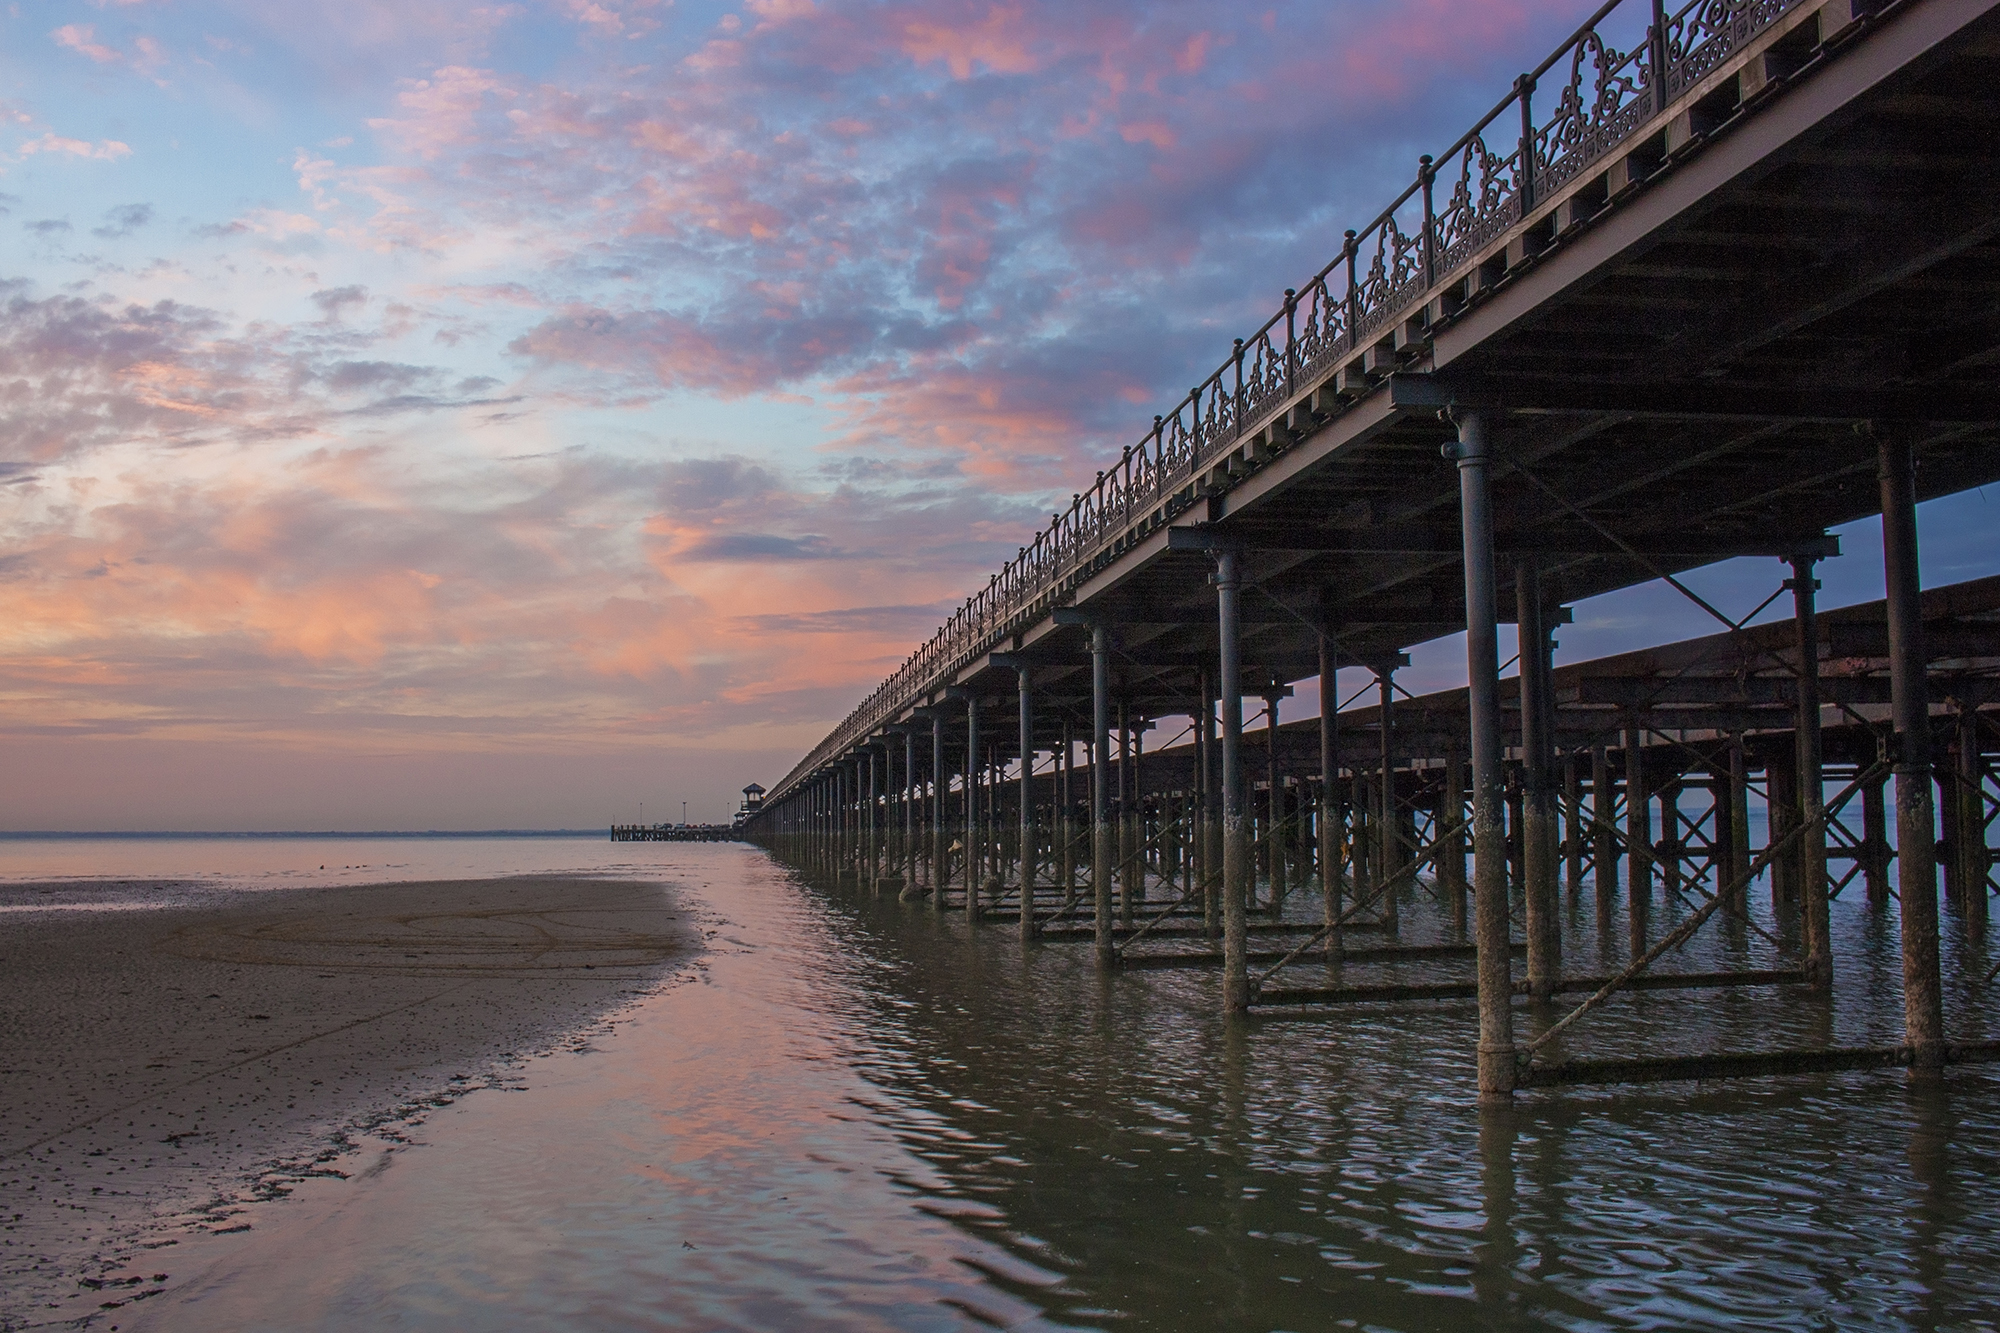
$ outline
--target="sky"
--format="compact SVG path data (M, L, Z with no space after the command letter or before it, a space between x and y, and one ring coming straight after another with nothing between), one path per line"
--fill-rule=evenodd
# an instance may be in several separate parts
M1087 480L1392 196L1420 154L1448 143L1581 18L1585 5L1551 0L1327 0L1299 4L574 0L511 4L99 1L8 5L0 22L0 807L0 829L468 829L727 817L746 782L773 783ZM1580 617L1573 642L1609 652L1654 619L1644 593ZM1450 675L1449 641L1426 651L1413 678ZM1951 510L1941 532L1985 524L1983 498ZM1714 574L1749 589L1773 573ZM1989 573L1970 538L1958 564Z

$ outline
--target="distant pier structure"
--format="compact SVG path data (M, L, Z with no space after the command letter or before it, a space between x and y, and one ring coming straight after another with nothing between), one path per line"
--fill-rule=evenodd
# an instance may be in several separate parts
M612 842L716 842L745 840L744 829L746 822L760 810L765 792L763 786L753 783L743 789L743 801L730 824L671 824L612 826L610 832Z
M741 840L740 829L730 825L710 824L650 825L611 826L610 833L612 842L715 842Z

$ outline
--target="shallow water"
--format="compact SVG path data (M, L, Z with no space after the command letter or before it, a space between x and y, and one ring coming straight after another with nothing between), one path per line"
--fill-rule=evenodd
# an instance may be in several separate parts
M482 1092L431 1116L408 1146L378 1143L350 1181L317 1183L247 1213L251 1232L191 1240L173 1251L168 1294L104 1316L126 1329L954 1328L980 1326L1264 1329L1993 1327L2000 1308L2000 1183L1988 1169L2000 1151L1999 1081L1984 1067L1954 1069L1942 1094L1915 1096L1888 1074L1533 1096L1499 1117L1471 1110L1471 1005L1433 1004L1221 1023L1212 970L1094 975L1085 946L1044 942L1025 953L1009 928L812 887L751 848L620 844L617 861L682 883L709 917L710 951L690 978L644 999L591 1050L532 1062L524 1093ZM1895 929L1855 901L1835 907L1842 982L1831 1006L1777 989L1651 994L1607 1006L1571 1049L1603 1053L1891 1040L1899 1033ZM1675 967L1767 962L1767 942L1715 935ZM1954 1036L1979 1034L1983 992L1948 981ZM1598 948L1592 913L1577 909L1568 946L1578 968ZM1985 948L1948 929L1948 976ZM1406 939L1435 937L1421 902L1411 902ZM1351 965L1349 981L1390 975Z
M77 882L92 889L88 899L127 898L129 891L104 881L140 881L249 889L416 880L472 879L521 874L650 873L655 863L640 850L658 844L613 844L604 834L470 836L450 835L330 836L245 834L72 836L0 835L0 884Z

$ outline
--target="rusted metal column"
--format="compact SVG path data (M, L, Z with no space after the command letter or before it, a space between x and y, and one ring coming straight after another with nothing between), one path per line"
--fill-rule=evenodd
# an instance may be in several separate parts
M1458 442L1452 452L1459 470L1467 627L1468 688L1474 812L1474 907L1479 1009L1478 1074L1479 1101L1489 1105L1510 1103L1517 1078L1512 1023L1512 987L1502 805L1502 723L1498 687L1497 615L1486 429L1480 413L1457 411Z
M1726 867L1728 883L1738 885L1730 910L1742 917L1748 916L1748 886L1742 882L1750 871L1751 861L1749 835L1748 760L1742 732L1731 734L1728 750L1728 804L1730 811L1730 834Z
M1384 883L1381 914L1385 929L1392 938L1399 928L1397 895L1402 886L1403 850L1398 841L1397 792L1395 777L1394 712L1393 665L1384 665L1376 669L1378 692L1379 780L1376 851L1377 873Z
M1793 576L1786 583L1793 593L1799 665L1795 737L1799 813L1806 830L1801 839L1800 888L1807 982L1816 989L1829 989L1833 981L1830 932L1822 760L1820 678L1815 594L1820 585L1813 572L1816 556L1793 556L1789 561Z
M1037 832L1034 818L1035 804L1033 799L1034 739L1031 671L1027 666L1017 668L1018 704L1018 727L1020 740L1019 855L1020 936L1024 942L1034 939L1036 932L1035 893Z
M1102 970L1114 967L1112 875L1114 864L1113 836L1109 806L1109 751L1110 727L1109 630L1101 624L1091 626L1093 715L1091 782L1092 854L1092 885L1095 914L1094 943L1096 962Z
M1653 880L1653 844L1651 824L1651 801L1647 785L1641 731L1636 719L1628 717L1624 732L1624 773L1627 817L1626 840L1628 879L1628 946L1632 957L1637 958L1646 951Z
M1146 875L1149 853L1142 780L1143 734L1149 722L1143 716L1135 719L1128 736L1131 803L1129 819L1131 848L1127 855L1131 858L1130 883L1131 891L1127 893L1124 904L1124 920L1127 925L1131 923L1134 904L1146 900Z
M1796 756L1767 749L1765 755L1768 845L1779 846L1795 831L1799 822L1795 767ZM1780 924L1793 922L1798 895L1798 858L1796 840L1770 859L1773 916Z
M1462 939L1467 928L1465 861L1466 849L1465 833L1457 826L1464 819L1466 802L1465 775L1466 755L1454 744L1447 750L1444 797L1445 836L1447 844L1441 858L1438 876L1444 891L1454 934Z
M1129 925L1131 921L1131 887L1133 844L1133 815L1128 783L1131 736L1127 702L1121 697L1116 703L1115 722L1117 732L1118 754L1114 775L1115 846L1116 866L1115 875L1117 912L1120 924Z
M1055 821L1055 834L1064 909L1072 907L1075 897L1075 858L1073 852L1074 825L1073 761L1074 739L1071 721L1066 715L1062 722L1059 787L1057 801L1059 812Z
M1281 780L1278 748L1280 719L1278 695L1275 691L1266 698L1267 778L1269 786L1267 856L1270 897L1269 912L1274 919L1281 916L1288 891L1288 868L1286 862L1286 805Z
M911 725L904 730L905 751L904 852L902 867L903 882L899 895L900 900L908 901L916 896L918 864L920 854L917 814L921 791L917 776L915 726Z
M1682 823L1679 802L1683 787L1682 775L1676 772L1669 775L1658 794L1660 809L1660 848L1659 861L1664 902L1673 903L1684 883Z
M982 799L983 846L988 850L980 887L995 906L1003 887L1002 880L1009 863L1008 835L1004 806L1006 796L1004 778L1005 760L1001 743L996 739L989 742L985 792Z
M1886 431L1878 436L1878 473L1880 482L1895 761L1897 821L1897 862L1903 962L1906 1040L1913 1049L1913 1074L1933 1077L1942 1068L1944 1055L1935 864L1935 817L1932 805L1931 735L1922 624L1913 445L1907 434Z
M1515 577L1523 746L1522 776L1523 780L1521 837L1528 975L1531 995L1544 1000L1552 997L1561 972L1561 947L1554 849L1553 732L1550 642L1538 560L1531 555L1516 562Z
M882 783L873 743L866 747L863 757L866 777L866 801L864 823L864 855L861 873L872 896L874 890L874 880L878 871L878 806Z
M1202 891L1204 929L1212 937L1221 931L1221 868L1219 788L1215 773L1216 733L1215 698L1210 674L1204 669L1199 676L1200 713L1197 731L1198 797L1200 803L1197 862Z
M1358 893L1374 889L1380 870L1375 866L1373 821L1369 813L1372 805L1371 789L1365 772L1358 757L1357 762L1351 772L1348 799L1350 822L1349 844L1352 879Z
M1342 906L1342 868L1340 861L1337 785L1339 768L1337 668L1330 638L1322 632L1318 637L1318 675L1320 698L1319 747L1321 776L1317 822L1317 852L1323 904L1323 924L1328 928L1327 949L1329 956L1337 957L1342 949L1341 932L1337 926Z
M1242 696L1239 629L1240 557L1235 551L1218 552L1215 581L1218 603L1224 886L1223 898L1224 950L1223 1006L1225 1014L1247 1012L1251 1000L1247 964L1247 881L1252 873L1242 763Z
M977 696L969 691L965 696L968 731L965 750L963 806L964 829L960 839L964 855L963 878L965 897L964 907L968 917L976 919L980 910L979 899L980 879L983 869L981 850L980 770L982 766L979 703Z
M1885 790L1888 781L1884 778L1866 784L1862 790L1864 839L1864 875L1867 898L1870 908L1884 908L1889 900L1888 877L1890 850L1887 834Z
M1967 929L1977 938L1983 939L1989 922L1987 881L1990 862L1986 844L1983 789L1984 777L1976 705L1959 700L1954 706L1957 725L1957 832L1954 839L1961 881L1965 887L1964 910Z
M1618 871L1618 850L1615 826L1615 803L1613 782L1605 746L1594 743L1591 748L1591 821L1593 833L1593 878L1599 930L1608 929L1612 919Z
M1584 850L1584 832L1582 821L1581 775L1577 752L1572 748L1563 752L1562 763L1563 793L1563 821L1564 835L1562 845L1565 863L1565 891L1573 909L1582 893Z
M947 855L945 804L947 788L943 715L941 709L932 712L932 774L930 811L931 819L931 904L934 909L942 909L947 866Z

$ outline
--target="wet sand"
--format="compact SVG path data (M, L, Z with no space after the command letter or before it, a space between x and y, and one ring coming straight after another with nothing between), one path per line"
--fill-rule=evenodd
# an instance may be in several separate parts
M0 886L0 1330L66 1323L158 1291L180 1234L244 1227L243 1204L278 1192L339 1158L357 1133L394 1133L395 1123L482 1086L506 1086L518 1061L555 1045L578 1045L618 1007L653 989L701 948L700 932L665 885L576 878L520 878L251 892L164 883Z

